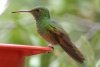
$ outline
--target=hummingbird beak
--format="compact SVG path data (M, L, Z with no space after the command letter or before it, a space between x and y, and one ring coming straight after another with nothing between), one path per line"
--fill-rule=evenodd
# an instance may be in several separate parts
M29 10L25 10L21 11L11 12L14 13L25 12L32 12Z

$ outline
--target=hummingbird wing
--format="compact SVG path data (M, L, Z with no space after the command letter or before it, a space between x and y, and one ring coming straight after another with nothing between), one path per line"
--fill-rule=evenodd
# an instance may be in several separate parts
M46 30L51 34L52 38L54 38L61 47L74 59L81 63L83 63L85 59L81 53L75 45L74 46L66 32L61 28L60 27L58 28L57 26L55 27L56 26L51 24L50 26L51 27Z

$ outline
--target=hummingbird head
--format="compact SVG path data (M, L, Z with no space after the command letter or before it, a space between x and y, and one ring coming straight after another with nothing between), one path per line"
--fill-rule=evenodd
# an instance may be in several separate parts
M14 12L12 13L23 12L29 12L30 13L35 17L36 21L38 21L42 19L49 19L50 17L49 10L46 8L41 7L37 7L31 10L26 10Z
M48 9L39 7L37 8L35 8L30 11L30 13L34 16L36 20L47 18L47 19L50 18L49 11Z

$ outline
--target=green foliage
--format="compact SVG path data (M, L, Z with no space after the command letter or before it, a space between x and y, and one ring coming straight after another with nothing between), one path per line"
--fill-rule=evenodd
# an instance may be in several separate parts
M69 35L74 43L78 46L81 52L82 52L86 59L85 63L84 64L80 64L75 61L70 57L66 54L64 52L59 46L55 46L55 51L54 49L53 53L44 54L30 57L26 60L26 67L38 67L32 64L32 58L38 58L38 66L39 67L100 67L100 22L100 1L98 0L9 0L7 3L7 5L1 8L1 4L0 5L0 10L4 10L2 8L5 8L5 11L2 12L4 13L0 13L1 14L0 19L0 42L3 43L13 43L17 44L34 45L43 46L47 46L48 43L43 39L42 39L36 31L36 28L35 21L31 15L27 13L22 13L12 14L11 12L19 10L28 10L33 8L37 6L41 6L46 7L50 10L51 18L57 20L59 24L63 25L62 26Z

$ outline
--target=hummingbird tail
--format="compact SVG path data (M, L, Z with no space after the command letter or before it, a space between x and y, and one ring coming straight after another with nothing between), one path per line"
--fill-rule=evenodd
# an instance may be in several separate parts
M72 58L81 63L84 63L85 58L83 56L76 46L74 45L73 44L71 41L68 41L64 38L60 38L59 42L60 40L60 45Z

